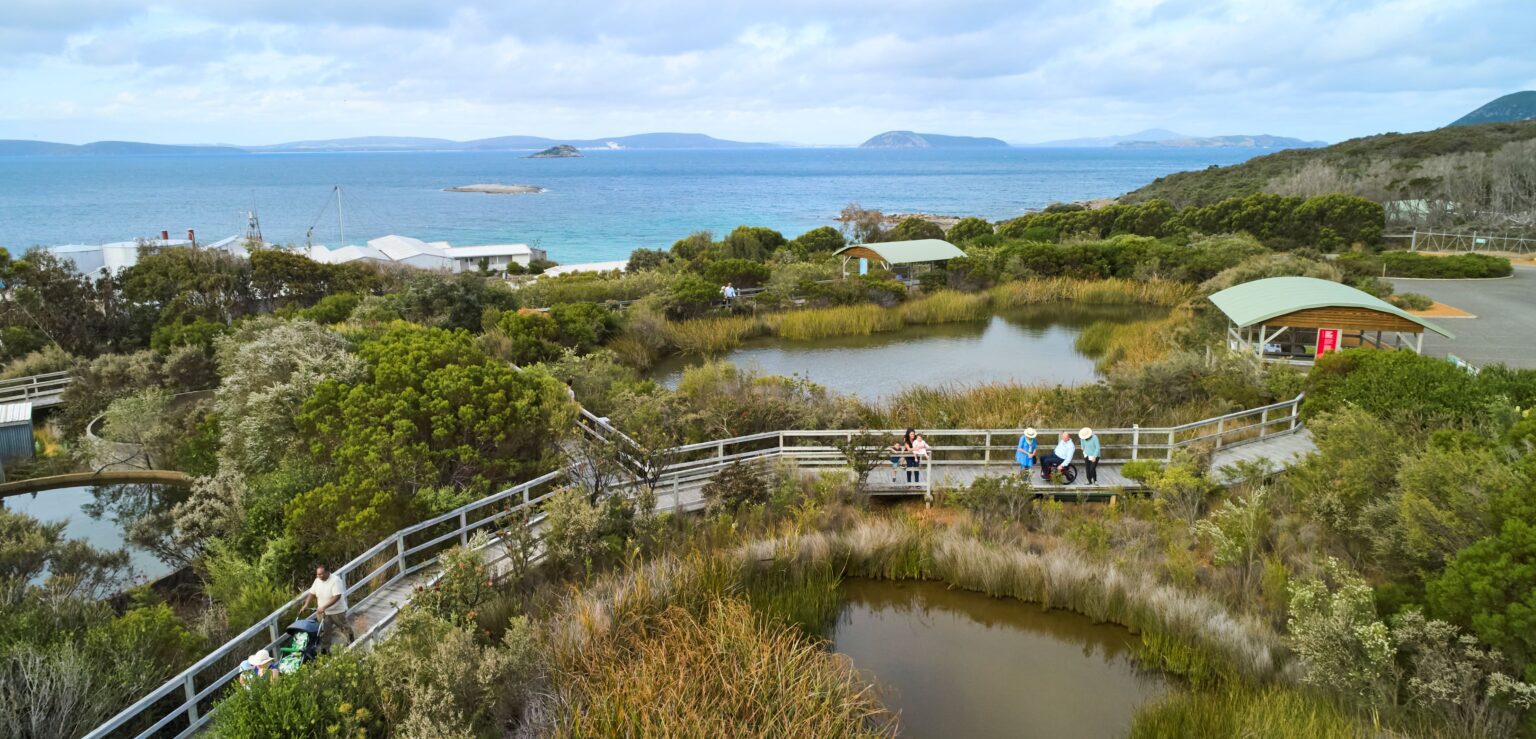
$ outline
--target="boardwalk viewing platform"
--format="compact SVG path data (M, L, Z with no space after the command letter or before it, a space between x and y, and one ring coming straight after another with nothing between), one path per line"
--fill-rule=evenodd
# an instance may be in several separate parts
M469 545L476 533L488 534L480 554L500 576L517 559L537 560L546 502L559 490L579 482L583 470L570 466L514 486L463 507L395 532L335 571L348 583L349 614L359 639L354 646L367 647L385 634L416 589L436 582L438 558L451 547ZM1098 485L1059 486L1033 478L1034 493L1092 500L1138 489L1119 472L1124 463L1135 460L1167 460L1186 448L1209 451L1217 480L1232 482L1239 462L1261 462L1276 471L1289 467L1315 448L1299 417L1301 398L1172 427L1100 429L1102 456ZM659 461L608 488L610 494L631 494L644 479L652 484L658 510L683 512L703 508L703 489L721 470L740 463L772 463L806 474L849 473L848 453L885 460L884 448L899 430L781 430L681 446L656 454L625 455L628 467L639 467L640 456ZM189 736L205 726L222 691L236 678L240 660L260 648L275 649L286 637L282 631L297 617L297 596L91 732L86 737ZM870 495L931 497L935 490L965 486L982 476L1017 474L1013 455L1021 429L925 429L932 453L917 484L891 483L888 463L867 472L866 487ZM603 420L582 411L582 433L641 452L633 441ZM515 526L529 529L521 551L509 550ZM1062 429L1039 429L1043 452Z
M50 407L61 403L64 389L73 381L68 371L60 371L0 381L0 404L23 402L31 402L34 408Z

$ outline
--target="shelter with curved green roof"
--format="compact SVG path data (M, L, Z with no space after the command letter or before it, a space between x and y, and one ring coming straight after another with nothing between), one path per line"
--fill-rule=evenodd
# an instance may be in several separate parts
M964 252L954 245L941 239L921 239L850 245L833 253L842 258L843 274L846 278L848 262L853 259L861 259L889 270L911 265L923 265L944 262L954 258L966 256Z
M1229 345L1235 350L1252 353L1269 360L1307 363L1324 350L1362 346L1422 351L1423 332L1431 331L1451 339L1455 335L1431 322L1358 289L1329 280L1294 276L1263 279L1237 285L1210 295L1209 300L1227 316Z

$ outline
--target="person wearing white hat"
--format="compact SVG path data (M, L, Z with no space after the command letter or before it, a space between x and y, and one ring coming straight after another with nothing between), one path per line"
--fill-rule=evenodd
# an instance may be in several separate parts
M1080 430L1079 434L1086 471L1086 480L1088 485L1093 485L1097 483L1097 468L1101 453L1100 439L1095 434L1091 428L1085 427Z
M1038 456L1037 430L1031 427L1025 429L1019 440L1015 456L1016 460L1027 480Z
M241 684L247 684L253 680L264 679L275 680L278 674L273 658L268 650L264 648L259 650L248 658L242 666L239 678Z

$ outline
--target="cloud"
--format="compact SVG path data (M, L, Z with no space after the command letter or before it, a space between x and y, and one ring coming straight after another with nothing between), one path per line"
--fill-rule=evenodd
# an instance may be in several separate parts
M1536 25L1536 10L1525 0L1136 0L934 3L929 0L791 0L757 3L568 0L564 3L475 0L453 4L392 0L164 0L153 5L103 0L13 0L0 12L0 83L10 92L0 104L0 134L49 127L87 137L263 143L274 139L381 133L469 137L524 133L586 137L660 128L696 130L744 139L850 143L885 128L915 126L1022 141L1161 126L1197 133L1274 133L1334 139L1388 129L1410 130L1440 125L1493 95L1536 84L1536 64L1522 30Z

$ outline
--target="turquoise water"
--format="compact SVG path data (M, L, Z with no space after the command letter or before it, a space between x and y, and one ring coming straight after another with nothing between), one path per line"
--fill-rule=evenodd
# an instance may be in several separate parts
M37 244L98 243L154 236L164 229L179 237L192 227L206 240L245 233L245 211L257 209L267 241L302 244L311 225L316 243L337 244L339 238L335 204L328 202L333 184L343 186L348 243L393 233L458 244L528 242L546 248L554 260L569 263L625 258L633 248L664 246L696 229L724 232L740 224L766 225L792 235L826 224L850 201L885 211L920 211L1003 219L1057 201L1117 196L1164 174L1245 160L1258 152L1251 150L1002 149L998 150L884 150L826 149L594 151L579 159L528 159L519 152L329 153L174 157L0 157L0 245L15 252ZM441 192L443 188L485 182L538 185L548 191L527 196Z

